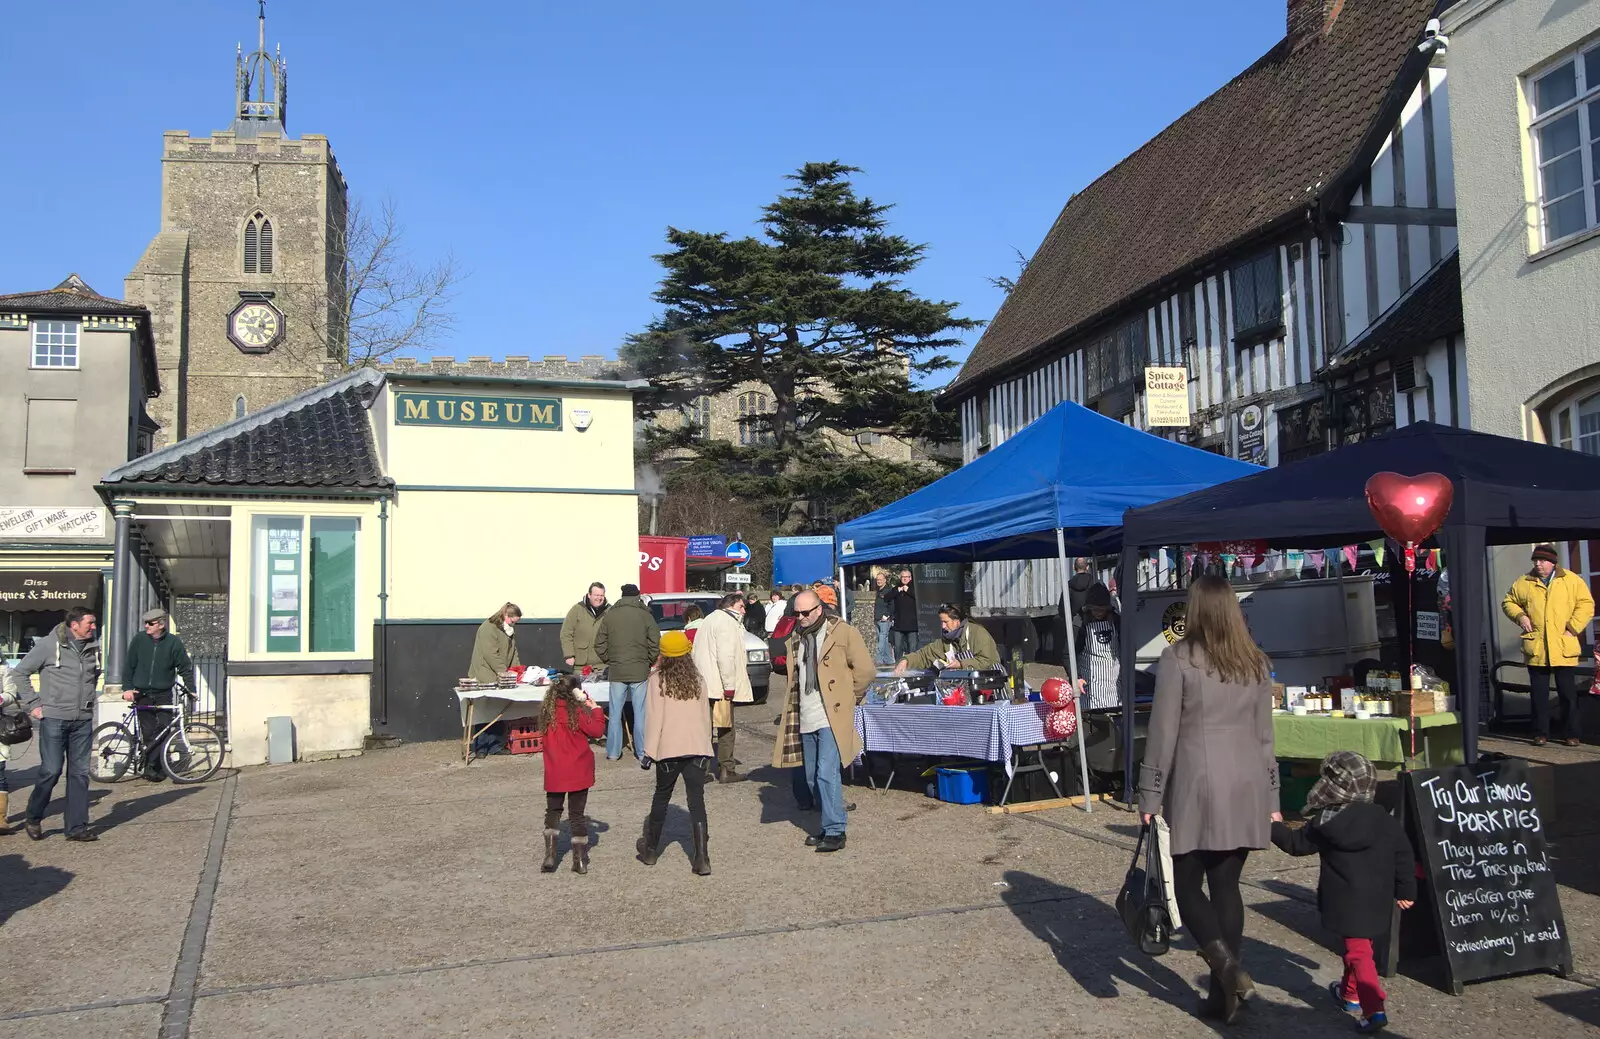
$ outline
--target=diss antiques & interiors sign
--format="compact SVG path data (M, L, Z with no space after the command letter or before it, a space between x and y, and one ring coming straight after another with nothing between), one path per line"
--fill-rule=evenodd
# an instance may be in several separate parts
M0 539L105 538L104 510L96 507L20 506L16 507L0 507Z
M0 610L15 611L39 611L64 610L74 606L94 607L98 603L103 576L97 571L0 571Z
M557 398L441 394L418 392L400 392L395 394L396 424L403 425L458 426L484 428L547 430L562 430L562 401Z

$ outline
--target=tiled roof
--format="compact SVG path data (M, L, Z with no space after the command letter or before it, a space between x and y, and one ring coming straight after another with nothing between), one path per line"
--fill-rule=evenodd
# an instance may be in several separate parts
M1421 348L1435 341L1464 332L1459 259L1459 253L1453 253L1437 265L1373 323L1372 327L1338 353L1327 366L1330 371L1392 356L1404 350Z
M113 314L142 314L146 312L144 307L125 301L102 296L93 290L75 272L52 289L39 291L0 295L0 311L33 313L38 312L56 312L78 314L108 313Z
M275 488L309 491L321 489L385 491L394 484L383 473L366 409L383 382L383 375L365 368L263 410L127 463L106 476L104 484L122 486L134 484L188 484L200 489Z
M472 356L461 362L453 357L440 356L420 361L410 357L399 357L377 365L378 370L398 376L413 375L443 375L459 377L483 376L511 378L620 381L637 378L637 374L623 362L600 355L584 355L574 360L564 355L547 355L539 359L521 355L509 355L503 360L497 361L487 356Z
M1305 212L1355 159L1438 0L1344 0L1329 31L1283 40L1268 54L1069 200L947 393L969 388L1006 365L1105 319L1164 281Z

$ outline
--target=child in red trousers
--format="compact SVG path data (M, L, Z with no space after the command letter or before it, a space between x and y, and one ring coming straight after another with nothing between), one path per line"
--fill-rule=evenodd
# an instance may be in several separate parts
M1272 824L1272 843L1294 856L1319 855L1321 862L1318 903L1323 925L1344 939L1344 977L1329 989L1344 1010L1358 1015L1357 1032L1377 1032L1387 1027L1386 994L1381 985L1373 953L1373 939L1389 932L1394 906L1409 910L1416 896L1414 861L1409 842L1398 820L1373 802L1377 778L1372 762L1356 752L1339 751L1329 755L1321 765L1320 777L1309 793L1304 811L1307 823L1296 831L1279 822Z
M557 842L563 806L568 810L572 841L572 872L586 874L588 867L588 819L586 815L587 795L595 780L595 760L589 740L605 737L606 718L583 691L580 682L571 676L562 676L553 683L545 696L541 711L541 727L543 731L544 781L547 799L544 827L545 854L541 872L555 872L558 862Z

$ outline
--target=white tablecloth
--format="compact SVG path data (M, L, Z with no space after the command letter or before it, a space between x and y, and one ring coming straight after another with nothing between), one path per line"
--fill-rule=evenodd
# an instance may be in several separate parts
M466 723L468 702L473 703L472 712L474 726L485 725L499 716L501 720L512 720L535 717L539 715L548 685L524 685L514 687L474 690L453 690L459 702L463 727ZM583 682L582 687L597 704L609 703L610 683L603 681Z
M1044 732L1044 719L1049 706L1036 702L1017 704L1007 703L958 707L939 705L860 705L855 710L855 726L866 751L972 758L1004 763L1009 775L1013 769L1011 748L1049 742Z

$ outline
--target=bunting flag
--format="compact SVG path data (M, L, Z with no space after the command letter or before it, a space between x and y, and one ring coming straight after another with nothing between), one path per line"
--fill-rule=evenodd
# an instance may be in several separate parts
M1238 557L1231 553L1222 553L1220 557L1223 563L1226 574L1231 576L1234 564Z
M1428 567L1436 572L1442 570L1442 555L1441 550L1436 548L1430 551L1428 555Z
M1358 556L1358 550L1357 546L1352 545L1342 546L1342 553L1347 564L1352 571L1356 568Z
M1326 555L1324 550L1312 550L1306 554L1306 560L1308 565L1315 570L1319 572L1323 571L1326 564Z
M1386 547L1386 543L1385 539L1377 539L1368 543L1368 547L1373 551L1377 566L1381 568L1385 566Z
M1288 550L1286 553L1288 571L1296 573L1300 572L1303 568L1305 561L1305 553L1298 550Z

